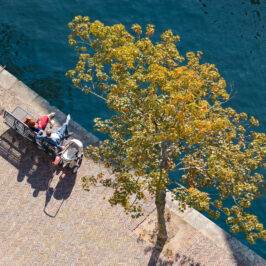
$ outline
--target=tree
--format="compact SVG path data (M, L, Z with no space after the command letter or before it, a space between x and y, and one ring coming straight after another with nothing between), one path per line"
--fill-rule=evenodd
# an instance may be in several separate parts
M264 182L261 172L265 165L266 138L264 133L256 133L253 129L260 124L255 118L244 113L237 113L233 108L223 106L231 98L226 89L226 83L213 64L200 62L202 52L188 52L185 57L180 55L176 46L180 38L168 30L160 36L160 41L154 44L151 40L155 27L147 24L145 36L142 32L142 28L137 24L132 26L133 34L129 33L122 24L106 26L99 21L90 22L88 17L77 16L69 25L72 32L69 36L69 44L74 46L79 56L75 69L69 70L67 74L72 80L74 85L86 93L91 93L105 100L108 107L114 114L108 120L95 119L95 129L110 136L96 147L90 147L90 154L94 159L103 161L107 166L112 168L115 177L111 179L103 179L101 174L91 181L96 181L113 188L114 192L108 201L113 205L120 204L135 217L142 214L141 204L148 194L155 200L158 222L158 242L164 243L167 237L164 213L167 188L172 185L173 198L178 200L181 209L189 206L208 213L213 218L218 218L222 212L227 215L226 221L232 233L245 232L250 244L259 238L266 239L266 233L256 216L248 212L251 202L263 194Z

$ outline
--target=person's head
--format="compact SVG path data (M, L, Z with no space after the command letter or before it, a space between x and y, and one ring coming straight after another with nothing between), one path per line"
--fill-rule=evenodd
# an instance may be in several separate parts
M47 137L51 137L51 131L50 130L46 130L46 133Z
M34 120L29 118L25 118L24 121L24 123L28 125L28 126L32 128L35 127L35 121Z

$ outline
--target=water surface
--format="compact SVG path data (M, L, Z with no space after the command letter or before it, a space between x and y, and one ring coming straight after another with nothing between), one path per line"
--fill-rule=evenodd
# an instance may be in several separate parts
M77 59L72 49L68 46L67 39L69 32L67 25L76 15L87 15L93 20L98 19L108 25L116 23L123 23L129 28L132 24L138 23L144 27L147 23L156 25L156 33L153 40L156 40L163 31L170 29L181 37L181 41L178 46L182 53L199 50L204 52L203 60L215 64L233 91L233 96L230 105L238 111L245 112L258 118L261 123L260 130L265 132L266 124L266 87L266 37L266 0L234 0L230 1L192 0L179 1L175 0L146 0L140 1L118 0L72 0L56 1L48 0L44 1L36 0L0 0L0 64L6 65L8 70L51 103L66 113L71 113L72 118L91 131L93 127L93 118L97 116L108 117L108 111L102 101L93 96L84 94L73 88L70 80L65 77L65 72L74 66ZM249 245L243 234L236 237L266 259L266 246L264 241L257 241L257 245ZM265 201L259 199L253 209L262 221L266 224L265 209ZM223 228L227 228L222 222L218 222ZM98 137L103 138L99 134L95 133Z

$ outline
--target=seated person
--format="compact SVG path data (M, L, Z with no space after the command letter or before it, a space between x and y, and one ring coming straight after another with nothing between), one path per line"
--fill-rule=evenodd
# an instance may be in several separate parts
M68 127L67 129L70 119L70 115L68 115L66 119L66 121L62 126L62 127L57 130L53 132L49 131L51 130L46 130L46 135L42 135L43 133L42 129L36 136L36 139L42 139L54 146L58 148L61 151L65 149L65 147L60 145L61 141L65 138L64 137L71 135L68 132Z
M45 116L39 117L36 121L33 119L29 118L25 118L23 122L27 125L34 131L38 133L40 130L44 130L49 122L50 126L50 128L52 128L54 124L54 120L53 122L52 117L54 117L55 113L54 112Z

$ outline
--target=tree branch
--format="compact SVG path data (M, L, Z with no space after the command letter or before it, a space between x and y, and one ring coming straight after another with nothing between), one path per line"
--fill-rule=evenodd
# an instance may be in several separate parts
M102 96L101 96L94 92L93 91L89 91L89 93L90 93L105 101L107 101L107 99Z
M193 167L184 167L186 168L181 168L173 170L172 172L181 171L193 169L196 169L200 171L204 169L205 168Z

